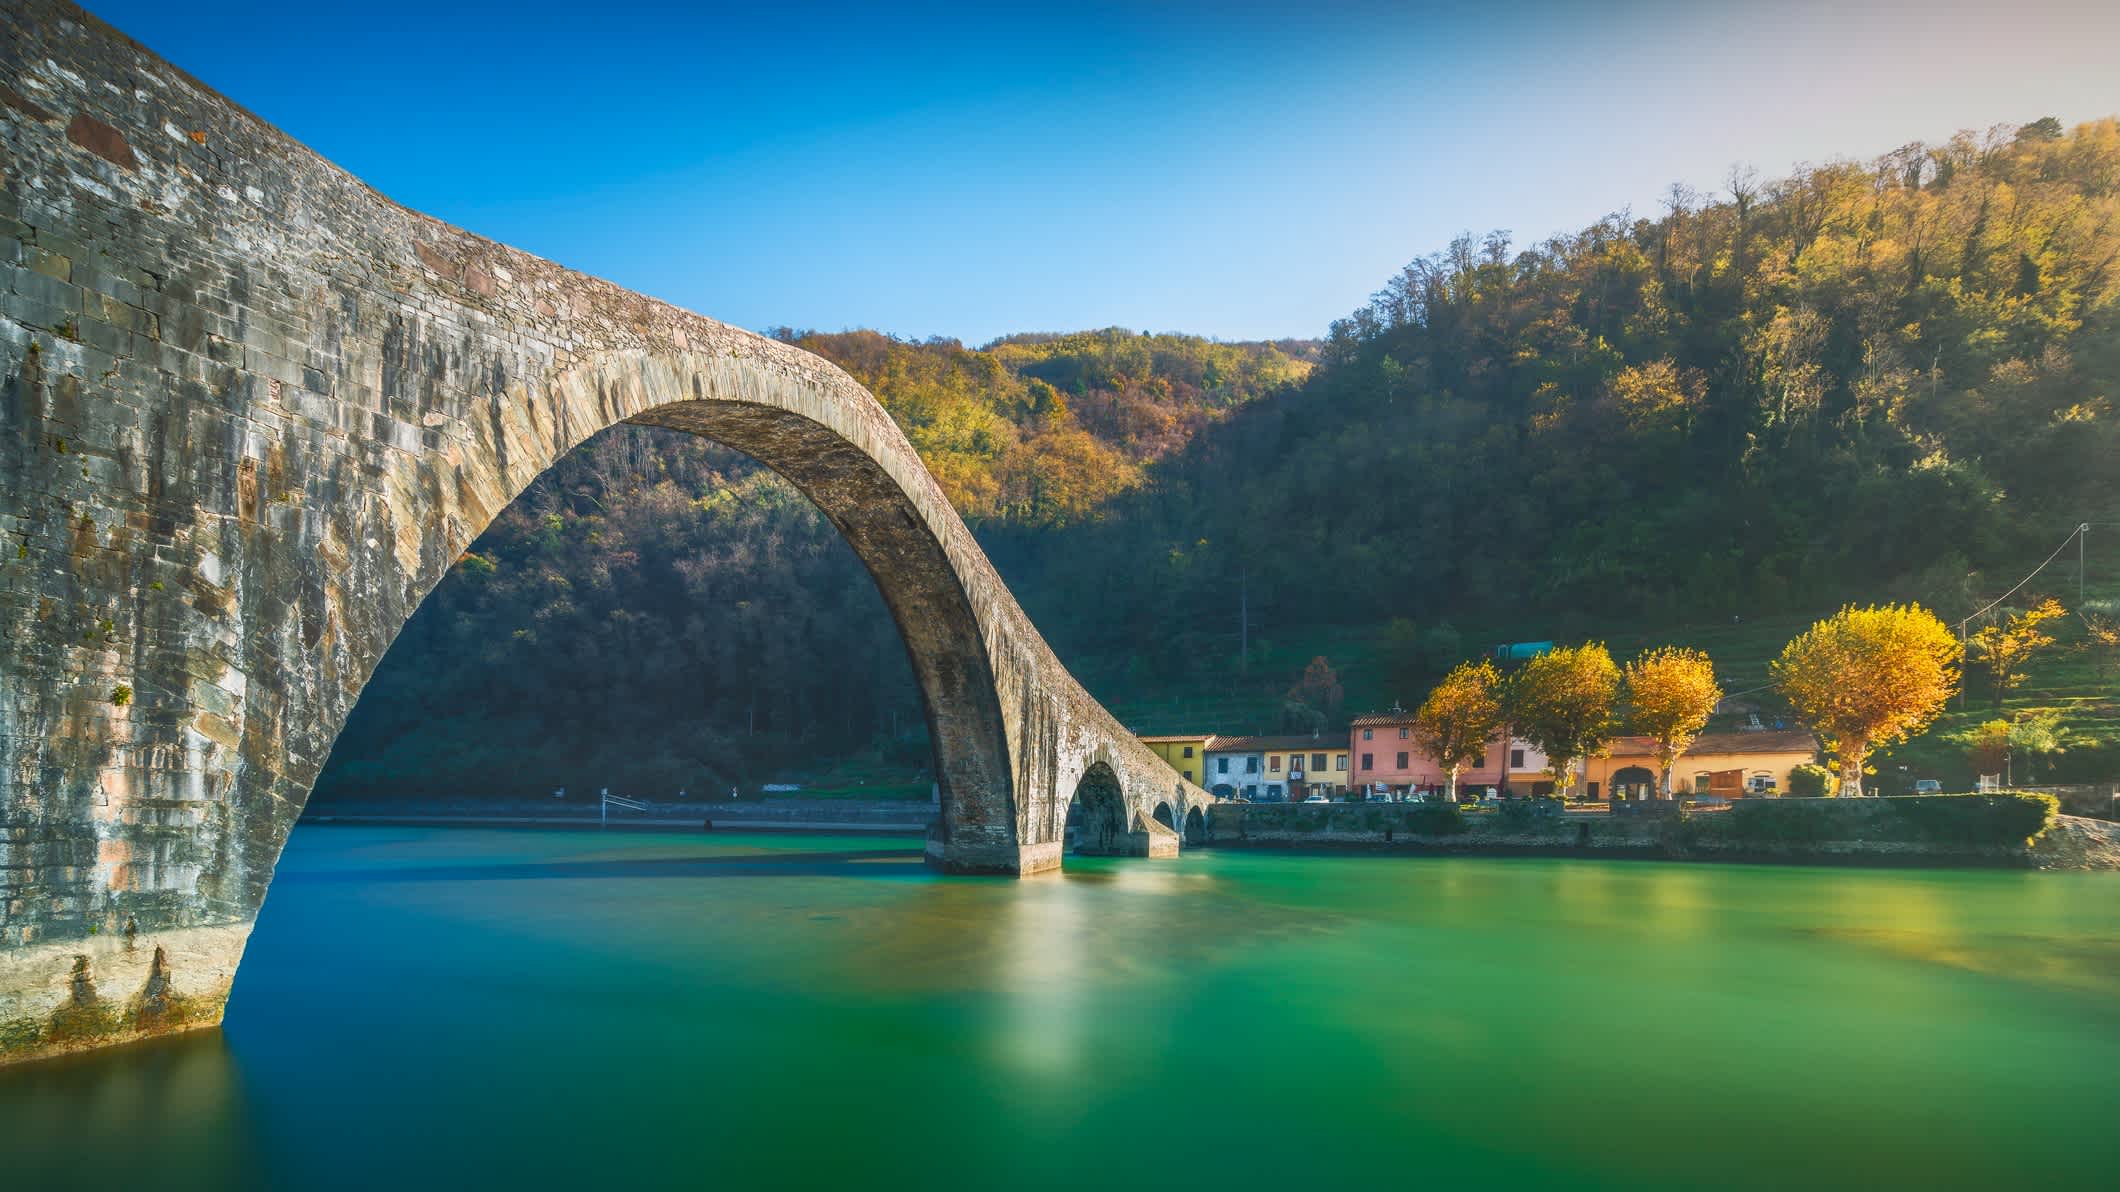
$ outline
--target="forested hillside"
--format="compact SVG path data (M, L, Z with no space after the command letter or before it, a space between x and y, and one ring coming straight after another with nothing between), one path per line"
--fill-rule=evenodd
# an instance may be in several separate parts
M1150 690L1172 707L1264 706L1290 679L1290 643L1361 642L1393 656L1361 660L1372 696L1405 695L1485 630L1535 636L1683 636L1662 629L1823 613L1843 598L1917 598L1954 620L1996 596L2080 521L2120 523L2120 127L2109 119L2066 131L2051 121L1904 147L1871 163L1836 162L1769 182L1735 171L1714 196L1674 186L1658 214L1609 216L1576 233L1519 250L1504 233L1466 238L1410 265L1332 331L1311 371L1305 345L1225 345L1120 332L1009 338L980 351L860 333L790 337L840 362L884 400L978 532L1035 620L1099 695L1122 704ZM903 756L918 758L910 682L890 640L845 647L832 634L882 609L831 532L777 484L702 446L641 439L569 460L504 517L417 618L418 674L393 657L376 683L402 695L394 724L365 699L333 775L380 764L375 789L410 781L396 757L433 762L414 709L483 692L496 740L606 740L560 708L569 699L638 728L636 757L725 778L832 759L899 726ZM704 558L733 586L684 589ZM517 775L499 760L445 782ZM1247 612L1253 657L1239 657L1240 606ZM753 693L773 742L754 745Z
M1058 611L1076 603L1068 576L1092 576L1103 601L1091 648L1161 648L1178 657L1228 654L1237 586L1248 572L1252 604L1280 626L1443 615L1541 613L1578 626L1622 618L1691 620L1821 608L1847 596L1911 595L1963 616L1983 569L2045 552L2075 524L2119 509L2120 427L2112 404L2120 386L2120 129L2105 120L2064 136L2050 122L1931 147L1910 145L1873 164L1835 163L1766 185L1739 173L1716 200L1675 188L1659 218L1614 217L1520 252L1500 233L1459 242L1402 270L1370 303L1335 325L1316 379L1202 433L1070 551L1068 566L1026 585ZM1188 641L1187 624L1218 634Z

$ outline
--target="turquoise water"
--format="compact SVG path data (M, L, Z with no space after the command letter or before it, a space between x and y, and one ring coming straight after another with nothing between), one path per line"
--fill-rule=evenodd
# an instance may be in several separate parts
M1065 876L1020 882L934 877L904 840L303 827L290 843L220 1033L0 1074L0 1186L97 1188L1064 1187L2109 1187L2120 1156L2120 878L2110 875L1196 853L1174 862L1071 858Z

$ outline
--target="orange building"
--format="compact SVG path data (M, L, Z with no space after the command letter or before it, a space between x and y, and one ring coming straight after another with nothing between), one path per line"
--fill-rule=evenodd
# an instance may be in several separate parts
M1674 764L1673 789L1683 795L1778 797L1790 790L1790 774L1797 766L1817 762L1820 748L1814 735L1803 729L1704 733ZM1660 789L1654 738L1628 735L1612 740L1608 756L1588 759L1582 792L1592 799L1634 800L1658 797Z

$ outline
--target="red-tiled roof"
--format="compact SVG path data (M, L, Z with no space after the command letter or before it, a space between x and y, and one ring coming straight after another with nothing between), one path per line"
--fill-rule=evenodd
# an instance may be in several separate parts
M1171 743L1191 741L1211 740L1215 738L1213 733L1191 733L1189 734L1141 735L1136 738L1145 743Z
M1217 737L1209 747L1209 752L1310 751L1346 750L1347 742L1344 734L1314 735L1277 735L1242 737Z
M1355 717L1351 721L1352 727L1410 724L1415 720L1415 713L1395 710L1395 712L1371 713Z
M1686 751L1685 758L1770 753L1785 753L1815 755L1819 749L1818 741L1809 731L1798 729L1704 733ZM1610 757L1654 757L1656 749L1656 739L1646 736L1621 736L1610 742Z

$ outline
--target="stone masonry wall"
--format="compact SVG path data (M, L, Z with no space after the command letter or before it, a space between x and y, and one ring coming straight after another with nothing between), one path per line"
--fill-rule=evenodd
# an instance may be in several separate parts
M413 609L493 516L560 455L601 428L626 419L707 434L760 458L814 498L865 560L906 639L937 744L944 816L928 850L946 868L1021 873L1057 866L1068 798L1091 763L1111 766L1137 819L1161 801L1185 810L1208 802L1123 731L1054 660L897 428L869 394L823 359L645 298L404 210L63 0L16 0L0 11L0 854L0 1063L215 1021L287 833L367 676Z

